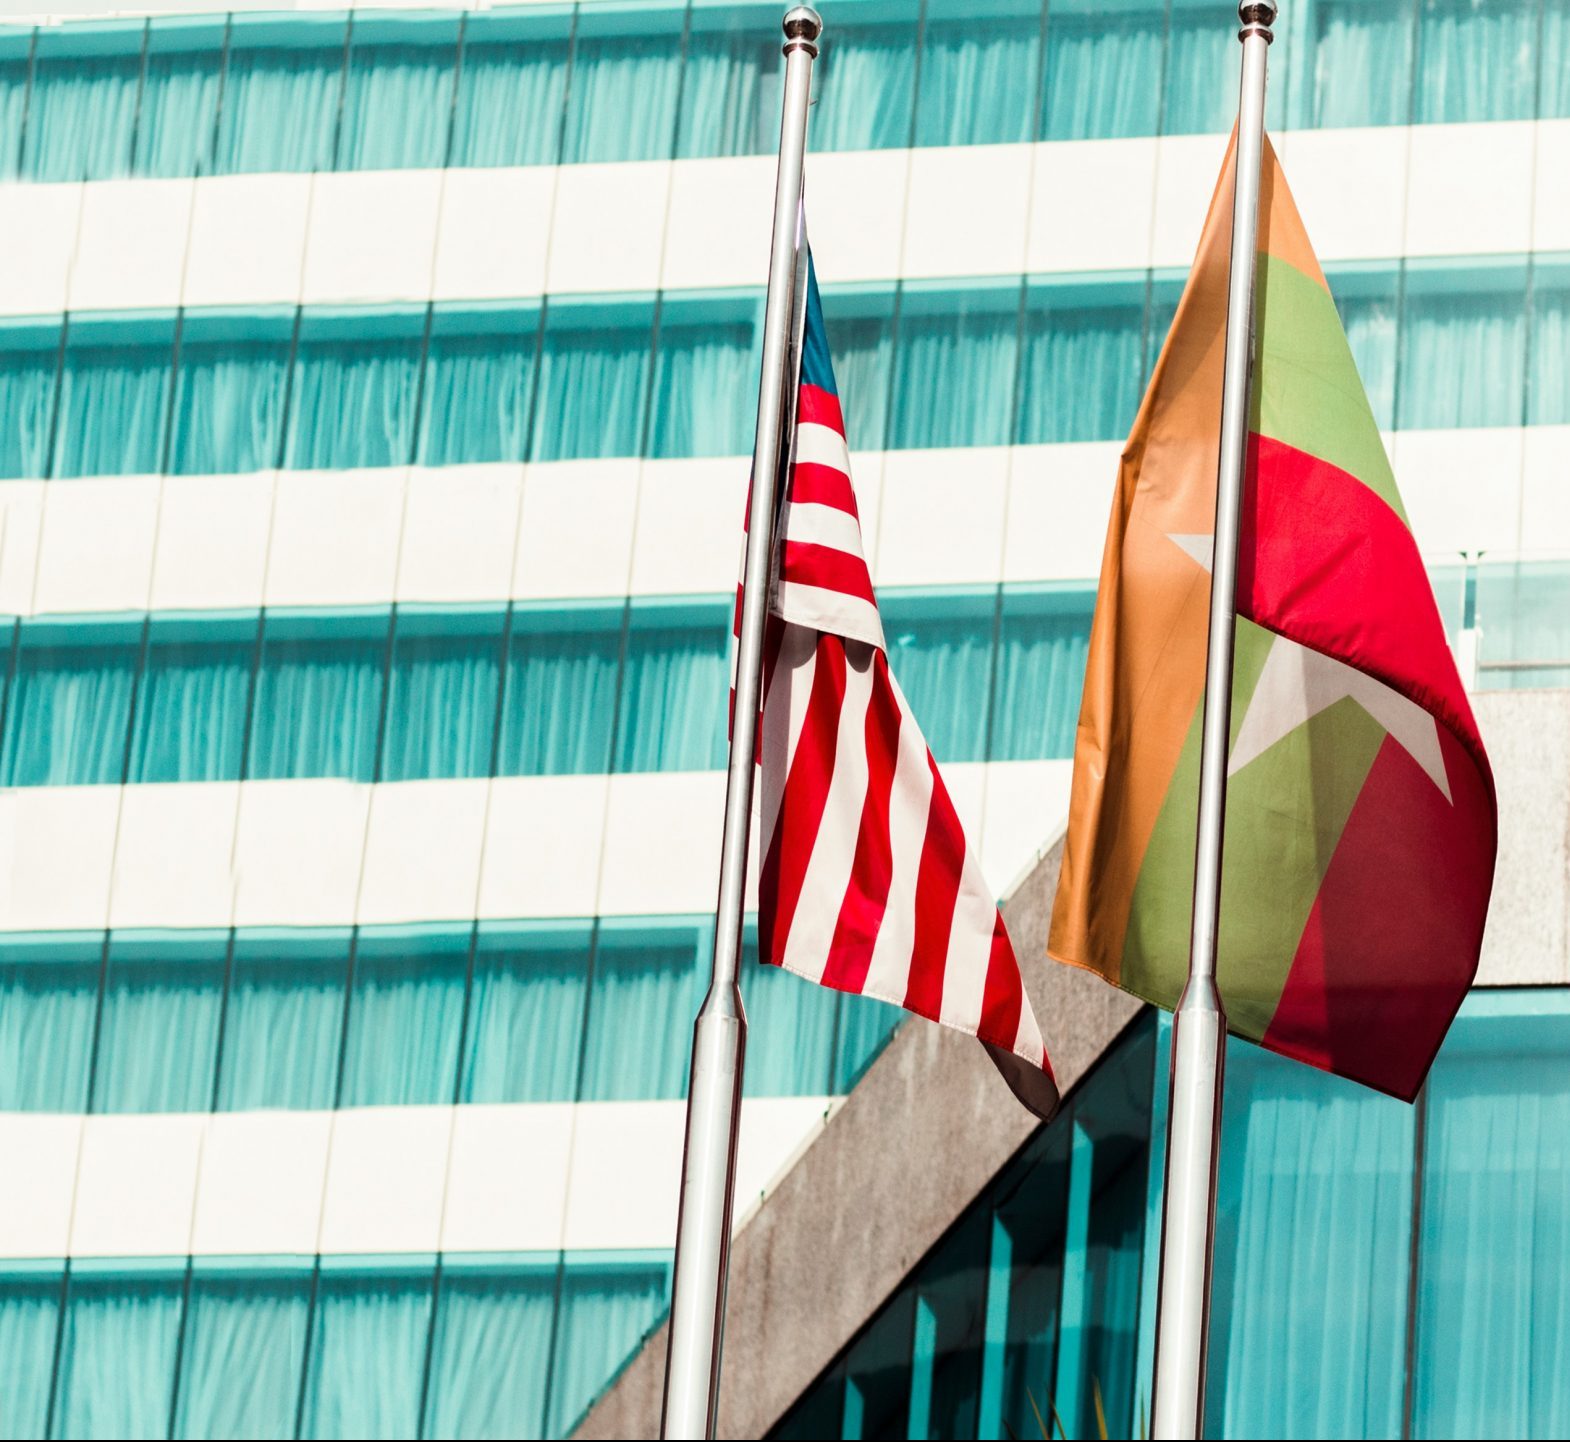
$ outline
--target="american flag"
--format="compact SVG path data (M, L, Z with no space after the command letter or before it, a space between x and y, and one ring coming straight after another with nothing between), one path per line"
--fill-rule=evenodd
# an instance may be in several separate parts
M1021 1101L1044 1117L1056 1109L1058 1096L1046 1052L1003 921L926 742L890 669L881 621L863 549L846 439L815 279L809 268L793 463L778 515L766 637L759 753L761 772L760 958L822 985L884 1000L980 1039Z

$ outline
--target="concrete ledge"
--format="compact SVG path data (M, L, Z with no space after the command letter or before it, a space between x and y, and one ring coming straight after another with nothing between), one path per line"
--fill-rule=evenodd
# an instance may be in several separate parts
M818 1137L737 1236L732 1249L719 1436L758 1438L771 1428L1039 1125L1021 1108L974 1040L920 1020L902 1028ZM1005 901L1004 912L1063 1090L1072 1089L1139 1011L1139 1004L1090 975L1046 962L1046 935L1061 856L1060 843L1046 852ZM583 1438L657 1437L667 1341L664 1326L654 1333L574 1434Z

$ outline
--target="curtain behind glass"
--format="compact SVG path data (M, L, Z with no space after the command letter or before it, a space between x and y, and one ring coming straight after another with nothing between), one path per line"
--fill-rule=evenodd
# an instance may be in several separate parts
M0 179L11 180L17 177L27 94L29 65L28 52L31 45L31 36L25 34L6 47L6 57L0 61Z
M892 310L884 315L836 317L836 297L831 293L827 299L826 329L851 450L876 450L885 447L889 393L889 375L893 354Z
M64 1438L163 1438L168 1434L184 1277L95 1276L79 1274L72 1276L60 1354L54 1434Z
M1559 1437L1570 1428L1570 1379L1563 1362L1570 1345L1570 1092L1564 1060L1570 1029L1563 1015L1531 1020L1531 1050L1517 1050L1525 1028L1518 1018L1507 1050L1465 1055L1448 1046L1430 1080L1425 1159L1413 1435L1423 1437Z
M1004 295L989 294L973 305L959 298L948 313L924 313L927 302L915 296L909 298L899 320L896 371L887 445L891 448L998 445L1007 443L1013 406L1018 336L1017 291L1012 288Z
M46 57L40 53L34 65L21 170L23 179L42 181L75 181L123 177L130 171L141 70L141 25L123 36L128 53Z
M373 780L386 642L378 638L267 640L256 687L247 774L252 780L332 776L364 781Z
M184 177L210 172L208 157L212 147L220 83L221 44L215 33L210 48L185 52L149 52L139 107L134 163L135 174L159 177Z
M1521 419L1524 376L1524 314L1520 289L1480 294L1416 294L1409 288L1401 337L1400 393L1397 399L1398 424L1402 429L1518 425Z
M759 964L756 937L748 932L740 981L750 1026L743 1088L747 1096L809 1096L829 1093L832 1086L833 1047L839 996L831 989L811 984L777 966Z
M1534 110L1539 0L1423 0L1418 38L1415 116L1416 123L1498 121L1531 118Z
M401 954L389 954L387 948L398 943L362 938L356 960L345 1045L341 1105L433 1105L453 1102L467 971L467 930L449 935L407 940Z
M53 473L59 477L158 473L163 466L163 440L173 355L168 345L107 346L67 342L59 392L59 411Z
M199 1269L192 1279L173 1435L178 1438L292 1437L307 1325L310 1282L308 1275L230 1277L204 1276Z
M1086 662L1093 595L1089 593L1066 601L1055 596L1034 597L1005 590L989 753L992 760L1042 760L1072 757Z
M307 1438L399 1438L416 1436L432 1301L432 1279L429 1273L409 1277L346 1275L324 1270L320 1278L300 1434Z
M897 604L885 605L889 664L935 758L942 763L985 760L993 659L993 601L990 594L965 607L965 615L953 619L911 612Z
M474 336L434 335L430 342L426 364L418 460L421 465L446 465L472 462L521 461L526 458L535 349L536 316L520 313L518 331Z
M1021 364L1020 406L1015 439L1023 444L1119 439L1126 435L1136 412L1144 378L1142 350L1143 308L1141 304L1089 306L1077 304L1073 291L1034 286L1028 291Z
M182 344L176 376L170 470L176 474L213 474L250 472L276 467L279 457L279 436L287 389L289 348L287 342Z
M86 1110L88 1075L99 989L98 947L94 944L83 952L60 958L16 959L0 954L0 1112L42 1112L79 1113Z
M501 648L500 617L496 617L491 634L399 635L396 640L389 682L387 727L381 779L391 781L488 776L496 718Z
M1235 1045L1229 1058L1218 1203L1209 1431L1229 1437L1397 1437L1401 1432L1412 1181L1413 1112L1400 1103L1248 1046Z
M905 147L910 143L915 77L915 27L911 23L880 26L837 26L827 31L814 78L815 103L811 123L811 145L819 151L846 151Z
M1350 348L1376 421L1384 429L1393 428L1396 378L1397 330L1396 277L1389 278L1387 295L1338 297L1337 305Z
M546 1436L567 1436L619 1364L631 1355L668 1302L669 1272L664 1264L602 1266L578 1263L568 1256L562 1281Z
M1170 20L1162 131L1163 135L1227 133L1235 121L1238 89L1237 72L1239 48L1233 26L1218 22L1214 9L1208 5L1174 4Z
M111 942L97 1054L93 1109L103 1113L202 1112L212 1104L215 1057L224 982L224 946L172 960L147 959L141 946L131 958L119 954Z
M682 47L678 36L667 34L603 37L583 36L581 19L567 99L562 163L668 159L672 155L677 101L680 85Z
M261 943L237 943L227 1002L216 1109L228 1111L262 1108L321 1109L333 1106L339 1064L349 936L345 930L339 948L322 957L281 957L266 954Z
M444 164L452 110L456 52L454 44L353 45L345 83L336 160L337 170L378 170L408 168L438 168Z
M1326 127L1405 124L1410 112L1410 82L1413 27L1410 0L1397 4L1375 4L1362 0L1321 0L1313 12L1317 31L1313 62L1312 95L1307 124Z
M398 337L373 341L327 340L302 341L297 353L285 464L290 469L344 469L408 464L411 457L411 438L419 379L421 343L418 337Z
M916 145L948 146L1029 141L1033 117L1026 98L1034 93L1040 41L1040 6L1032 4L1027 13L943 20L929 14L924 32L916 126Z
M4 785L71 785L120 783L124 771L126 738L136 667L136 646L56 646L23 644L19 648L5 723L0 772Z
M1082 2L1073 6L1050 4L1047 25L1046 92L1042 111L1041 138L1052 140L1131 137L1155 134L1158 128L1164 49L1165 22L1159 11L1117 15L1102 12Z
M575 1095L590 958L590 932L587 924L575 935L514 941L482 934L475 962L460 1100L467 1103L571 1102Z
M309 172L331 167L334 130L343 85L344 51L342 40L319 48L251 47L233 43L229 52L218 125L214 169L216 173Z
M556 631L532 629L529 611L515 611L508 656L507 687L497 772L502 775L600 774L609 770L621 636L621 609L585 619L583 629Z
M777 147L782 74L780 47L771 38L760 39L757 31L696 30L689 36L676 151L677 158L765 154ZM814 133L813 145L821 145Z
M1562 118L1570 115L1570 0L1543 0L1539 54L1539 88L1538 115L1543 118Z
M1570 277L1564 273L1548 274L1539 266L1534 282L1534 303L1531 324L1531 356L1528 423L1538 425L1570 423Z
M518 1275L496 1275L449 1268L442 1273L437 1323L432 1352L424 1435L433 1438L519 1438L543 1436L545 1392L555 1301L556 1267L547 1266Z
M534 429L533 459L542 461L638 455L642 434L642 421L652 338L650 316L641 325L615 329L593 325L547 324L537 399L538 421Z
M649 453L655 457L699 457L741 455L751 448L754 417L750 401L755 392L754 327L751 322L661 325L655 362Z
M145 670L133 721L128 779L133 782L216 781L240 778L253 648L249 643L213 644L166 642L148 646Z
M31 1274L0 1276L0 1399L0 1438L41 1438L45 1432L54 1362L62 1286L59 1275Z
M57 354L53 347L46 350L13 351L0 357L0 478L41 478L48 474L51 419L56 388Z
M730 639L723 616L666 626L641 622L635 607L620 692L615 769L620 772L719 770L725 765ZM658 608L649 608L649 615L658 616Z
M547 165L556 160L567 80L567 42L530 40L519 44L464 44L455 103L450 165L457 167Z
M691 1025L706 985L698 966L699 932L685 927L674 933L631 934L602 928L595 961L583 1055L581 1101L673 1100L685 1095Z
M877 1057L907 1015L900 1006L866 997L846 994L841 996L835 1048L833 1078L830 1090L833 1095L847 1095Z

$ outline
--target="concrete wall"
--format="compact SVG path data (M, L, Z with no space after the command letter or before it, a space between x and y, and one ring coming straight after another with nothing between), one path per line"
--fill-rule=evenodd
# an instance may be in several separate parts
M720 1437L758 1437L770 1429L1034 1130L1034 1120L1018 1106L975 1042L942 1028L918 1023L903 1027L854 1092L744 1225L733 1246L719 1424ZM1570 691L1486 692L1473 699L1497 777L1501 818L1499 863L1479 982L1480 986L1570 984ZM1060 843L1045 851L1005 900L1004 913L1064 1091L1077 1084L1140 1010L1132 1000L1087 974L1051 964L1044 959L1047 926L1061 857ZM581 1438L657 1437L667 1334L658 1329L575 1434Z

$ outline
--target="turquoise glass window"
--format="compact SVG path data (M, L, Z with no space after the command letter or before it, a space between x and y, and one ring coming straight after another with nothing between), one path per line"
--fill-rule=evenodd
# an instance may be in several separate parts
M676 153L677 158L760 154L777 149L784 58L772 32L779 24L773 6L751 2L738 5L694 5L690 11ZM815 134L808 143L817 146Z
M67 328L59 383L52 472L57 478L119 474L156 474L164 468L164 443L173 360L171 319L157 314L113 319L72 319Z
M1168 16L1167 56L1164 71L1162 131L1163 135L1227 133L1236 118L1238 98L1238 47L1233 26L1218 23L1214 8L1203 0L1171 0Z
M773 966L759 964L755 925L746 929L740 983L749 1024L744 1086L745 1096L788 1096L830 1093L833 1056L840 994ZM712 932L700 946L700 968L706 962L712 942Z
M159 1275L141 1278L78 1262L69 1278L55 1385L54 1434L61 1437L161 1437L167 1435L171 1410L182 1304L183 1278Z
M70 181L122 177L130 172L134 146L146 21L115 20L37 30L21 159L21 178L37 181Z
M536 1266L523 1268L487 1266L482 1258L444 1258L440 1280L437 1320L431 1354L423 1436L504 1439L545 1436L544 1415L553 1322L556 1311L557 1261L553 1254Z
M524 460L528 454L528 437L535 418L532 405L540 313L535 307L497 306L481 308L438 306L434 311L425 367L418 458L421 465Z
M388 690L387 719L380 779L394 781L442 777L478 777L490 774L502 656L503 613L489 609L426 608L403 606L398 610Z
M1487 686L1533 687L1570 685L1570 564L1551 561L1485 562L1476 568L1476 623L1482 630L1480 652Z
M232 17L216 136L214 173L309 172L332 168L334 135L344 87L348 19L343 13L281 18L240 14Z
M302 319L294 368L293 389L284 462L290 469L335 469L409 464L423 350L424 308L409 307L367 316L353 312L317 311Z
M1072 757L1080 704L1095 594L1088 584L1049 583L1040 585L1013 585L1003 588L999 617L995 688L988 755L993 760L1037 760Z
M0 750L0 774L5 785L72 785L117 783L122 780L142 626L134 619L94 624L71 618L72 624L52 619L23 621L17 629L16 651Z
M1403 429L1518 425L1522 424L1526 349L1525 266L1482 263L1454 271L1422 262L1410 262L1408 268L1400 350L1399 392L1396 403L1397 425Z
M12 1437L44 1437L46 1430L62 1299L62 1278L56 1265L0 1276L0 1394L6 1398L5 1427Z
M86 1110L89 1072L97 1017L103 949L103 936L91 932L85 935L10 937L0 944L0 1111L78 1113Z
M1539 256L1533 258L1531 281L1532 307L1529 322L1531 360L1528 370L1528 424L1570 424L1570 264Z
M0 179L11 180L17 177L21 154L24 124L27 111L28 88L33 37L31 33L13 30L0 36Z
M698 965L708 929L689 922L633 922L618 918L599 922L583 1043L580 1100L675 1100L686 1094L692 1023L707 984L707 968ZM627 1044L633 1034L640 1038L637 1045Z
M1159 10L1108 11L1095 0L1053 0L1049 7L1046 30L1046 61L1039 138L1050 140L1129 137L1157 134L1162 94L1164 17Z
M176 178L210 173L221 86L225 22L205 17L184 21L166 19L146 26L147 53L137 110L133 171L139 175Z
M258 779L329 776L366 781L374 780L390 619L386 611L332 615L302 612L275 613L266 618L260 667L255 686L247 777Z
M734 602L672 602L644 599L630 606L629 635L619 692L615 770L624 772L713 770L724 768L728 714L730 636Z
M455 1092L469 953L468 928L385 928L362 929L357 942L345 1040L341 1105L434 1105L452 1102Z
M288 385L293 317L282 313L264 317L240 313L205 312L186 317L176 362L169 470L176 474L241 473L273 468L279 464L281 435Z
M373 1273L342 1266L324 1267L319 1278L298 1435L306 1438L413 1437L418 1431L422 1384L433 1300L433 1277L428 1263L411 1262L407 1273Z
M230 1111L264 1108L325 1109L334 1105L342 1041L350 931L342 929L242 933L236 936L226 1004L216 1100L217 1110Z
M430 16L411 24L398 17L359 13L352 23L334 165L340 170L378 170L440 167L445 162L452 116L458 56L459 16Z
M199 1112L210 1109L225 981L227 936L221 932L177 937L112 936L109 945L96 1056L93 1110L106 1113Z
M1312 70L1303 89L1302 124L1329 127L1405 124L1412 112L1412 60L1415 35L1412 0L1380 5L1367 0L1320 0L1311 11Z
M652 342L652 310L571 302L548 309L539 377L538 421L533 434L533 459L547 461L640 454Z
M507 657L506 688L499 741L499 775L600 774L610 769L612 737L617 715L617 678L620 671L624 607L618 604L591 603L559 606L517 604L513 610Z
M41 478L48 475L60 353L61 329L59 322L35 322L9 323L0 328L0 478Z
M670 159L674 150L678 100L681 87L684 17L681 9L638 10L619 6L579 7L566 105L561 158L564 163Z
M988 720L991 707L997 589L921 593L887 593L880 598L890 667L934 756L941 762L981 761L986 758Z
M717 302L667 300L662 309L654 363L653 397L651 401L649 454L655 457L739 455L751 452L759 359L758 302L751 297L729 297Z
M548 923L523 931L483 923L477 936L460 1099L473 1103L561 1102L574 1100L592 948L592 926L587 923Z
M456 167L543 165L556 162L560 145L567 84L572 8L553 4L505 14L472 12L465 15L464 35L454 102L449 165Z
M257 628L257 618L244 615L231 618L161 619L151 624L132 724L126 777L131 782L214 781L240 779Z
M307 1328L311 1282L309 1274L283 1267L246 1269L194 1258L172 1435L177 1438L293 1436Z
M943 146L1020 142L1032 139L1034 117L1027 99L1037 92L1041 50L1041 0L990 0L981 6L961 0L927 0L920 63L920 89L916 103L916 145Z
M916 77L917 23L911 7L874 0L838 11L834 27L826 29L813 80L815 102L809 126L810 146L817 151L849 151L903 147L911 143Z
M887 291L869 288L832 289L822 297L831 358L851 450L876 450L885 447L888 424L890 382L894 353L894 296Z
M1013 438L1025 444L1120 439L1128 433L1149 374L1141 359L1145 334L1145 286L1142 279L1087 285L1035 281L1026 287L1020 366L1018 413Z
M1532 118L1535 109L1540 0L1419 0L1414 120L1418 123L1500 121Z
M1000 445L1008 442L1013 411L1021 288L1017 280L993 285L978 284L962 295L930 289L919 283L907 284L901 297L887 445L891 448Z
M1376 267L1336 268L1329 278L1342 324L1374 417L1382 428L1394 427L1398 345L1398 319L1400 312L1399 280L1389 265ZM1410 382L1403 376L1403 389Z

